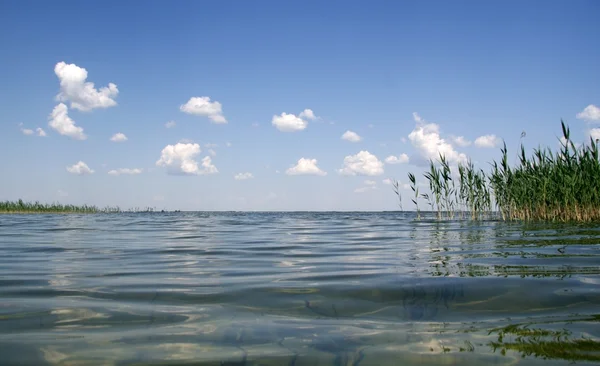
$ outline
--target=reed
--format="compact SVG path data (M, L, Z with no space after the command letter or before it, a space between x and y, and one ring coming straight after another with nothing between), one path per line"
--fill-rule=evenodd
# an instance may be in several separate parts
M118 207L110 207L98 208L97 206L89 205L65 205L57 203L45 204L38 202L25 202L20 199L17 201L0 201L0 213L41 213L45 214L58 213L94 214L97 213L111 213L134 212L153 212L154 208L149 207L144 209L136 208L123 211Z
M470 217L473 221L500 216L501 220L579 222L600 221L600 164L598 148L598 141L591 138L588 144L577 147L571 139L569 127L561 120L562 135L560 151L554 152L548 148L543 149L539 147L533 150L532 156L528 157L522 143L516 166L512 167L508 164L508 152L505 143L501 149L501 160L492 162L490 172L486 173L481 169L476 169L471 161L457 166L457 182L453 179L452 170L446 158L441 154L438 161L431 160L429 168L424 174L429 184L429 192L419 194L414 174L408 174L414 196L413 202L416 206L419 218L418 197L424 198L438 218Z

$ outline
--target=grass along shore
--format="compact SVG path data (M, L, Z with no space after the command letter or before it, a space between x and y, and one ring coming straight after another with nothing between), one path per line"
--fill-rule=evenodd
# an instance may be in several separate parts
M71 213L80 214L110 213L133 212L152 212L156 209L153 208L122 210L118 207L112 207L98 208L97 206L89 205L63 205L58 203L46 204L38 202L25 202L20 199L17 201L0 201L0 214L32 214L36 213L43 214L50 214L54 213L59 214Z
M457 166L458 174L454 175L447 160L441 154L438 162L430 161L429 171L423 174L429 186L429 192L420 192L415 175L409 172L408 176L412 192L411 201L420 217L419 198L424 199L429 209L437 213L438 219L447 218L465 218L478 219L499 217L504 220L537 221L583 222L600 221L600 165L598 147L598 141L590 137L589 143L578 147L571 141L569 128L561 121L563 135L560 151L554 152L550 149L536 148L531 157L526 157L525 148L521 143L521 148L518 165L512 168L508 165L508 153L505 143L501 150L502 154L500 162L493 161L491 171L486 173L481 169L476 169L471 161ZM393 181L394 190L401 204L402 200L398 181Z

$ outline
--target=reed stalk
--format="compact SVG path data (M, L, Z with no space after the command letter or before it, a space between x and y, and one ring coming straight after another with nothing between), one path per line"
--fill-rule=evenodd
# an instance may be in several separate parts
M419 217L418 197L424 198L440 220L444 216L454 218L457 210L462 218L468 216L474 221L496 216L503 220L581 222L600 221L600 166L598 140L590 138L589 143L578 147L571 139L570 131L567 125L561 120L562 133L561 148L556 152L540 147L534 149L531 156L527 156L525 146L521 143L517 164L511 168L508 163L508 152L505 143L501 149L501 160L491 162L491 171L487 174L481 169L476 169L470 160L465 164L458 164L458 183L452 179L452 169L446 158L441 154L438 161L430 161L429 170L423 174L429 184L429 192L419 193L416 184L416 179L412 172L408 174L414 196L413 200Z

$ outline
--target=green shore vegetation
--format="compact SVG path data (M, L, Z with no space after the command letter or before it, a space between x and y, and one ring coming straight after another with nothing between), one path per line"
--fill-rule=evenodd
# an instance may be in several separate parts
M457 166L458 175L454 175L446 158L440 154L438 162L430 161L429 171L423 174L428 184L429 191L421 193L417 184L417 179L412 173L408 174L412 195L411 199L420 219L421 209L418 203L420 198L425 201L430 211L434 212L438 219L469 218L476 220L499 217L503 220L537 221L582 222L600 221L600 165L598 147L598 141L590 137L590 143L577 147L570 137L570 129L561 121L563 135L560 151L554 152L548 148L536 148L530 157L526 157L525 148L521 143L518 165L511 168L508 163L508 153L505 143L501 150L502 156L499 162L493 161L490 172L486 173L481 169L476 169L471 161ZM401 201L399 182L393 181L394 191Z
M17 201L0 201L0 214L40 213L41 214L64 213L89 214L102 213L142 212L154 212L153 208L121 210L119 207L112 207L98 208L97 206L89 205L65 205L57 203L45 204L38 202L25 202L20 199Z

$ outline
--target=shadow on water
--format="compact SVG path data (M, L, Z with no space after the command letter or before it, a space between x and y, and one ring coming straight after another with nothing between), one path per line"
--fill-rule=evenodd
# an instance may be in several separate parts
M48 217L3 216L0 231L0 355L3 364L68 365L124 364L215 365L382 365L405 365L559 364L600 362L600 229L587 225L530 225L496 222L438 221L426 217L419 222L407 213L157 213L132 215Z

